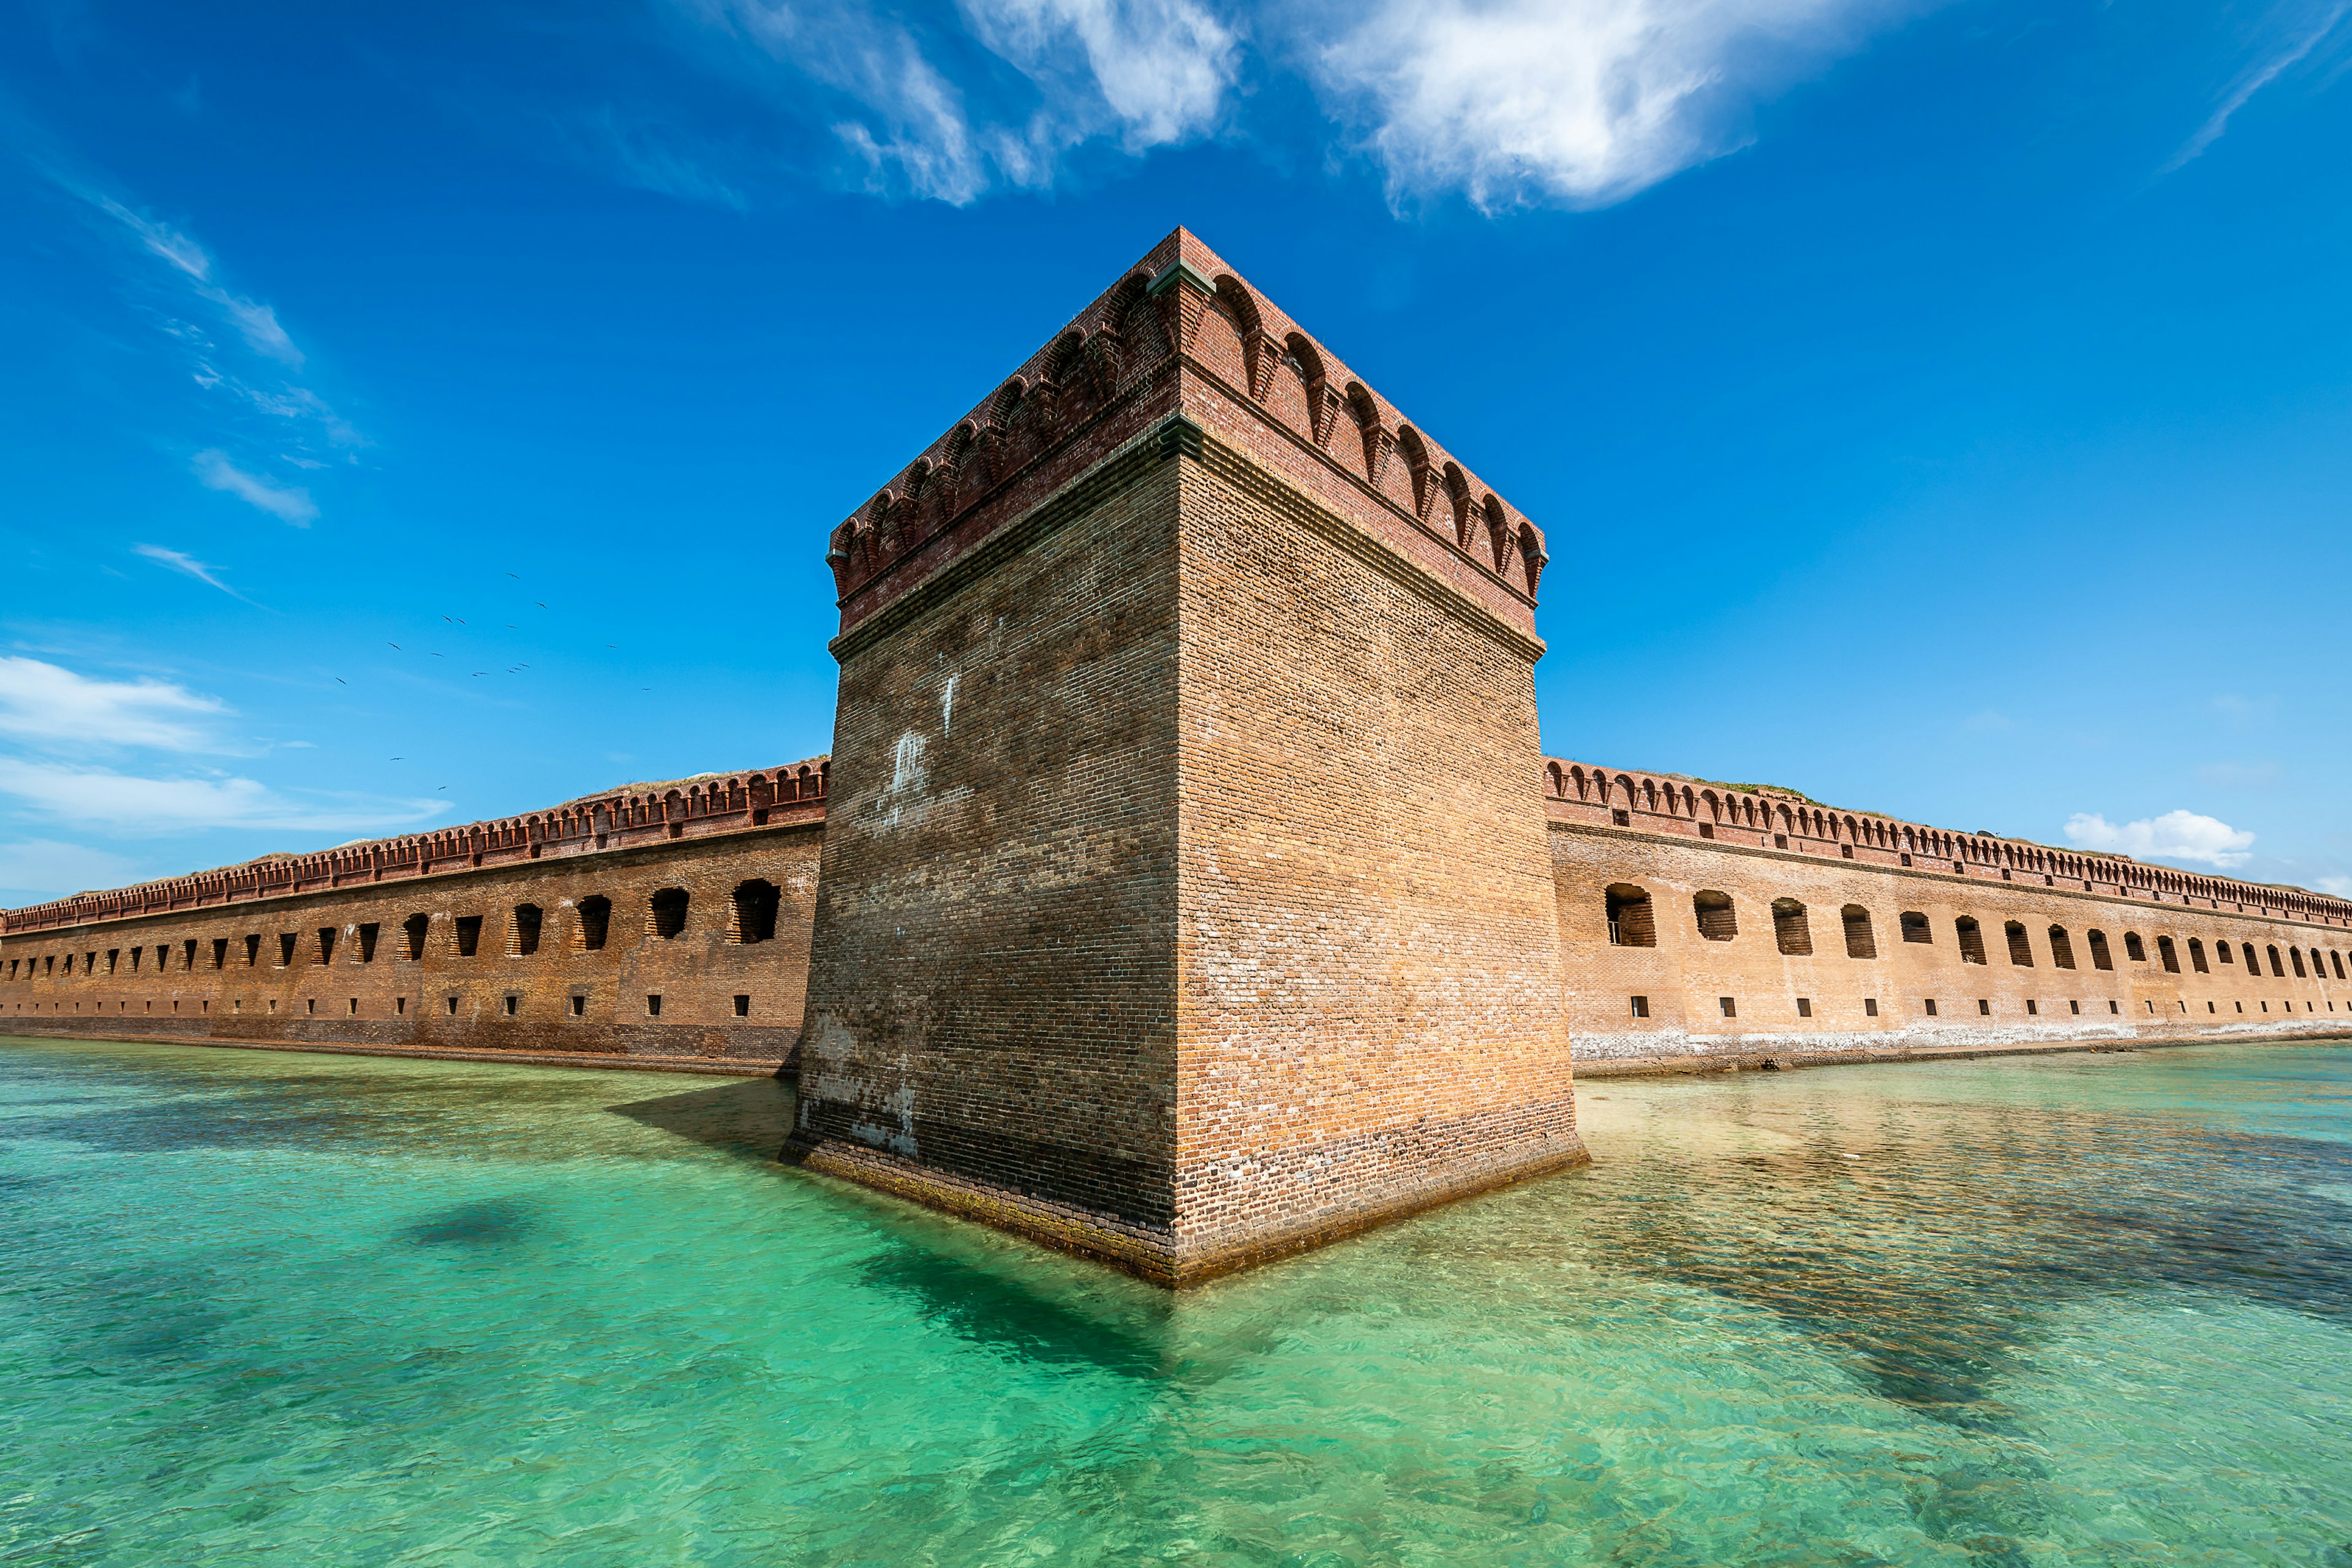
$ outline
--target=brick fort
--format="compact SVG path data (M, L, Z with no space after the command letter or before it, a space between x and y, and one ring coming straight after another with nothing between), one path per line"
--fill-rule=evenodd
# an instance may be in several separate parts
M1497 1184L1583 1163L1570 1072L1652 1071L2352 1032L2352 902L1829 807L1792 793L1545 759L1537 738L1535 609L1548 559L1543 532L1184 230L1163 241L829 536L840 611L838 710L829 758L606 792L523 816L245 865L0 913L0 1030L799 1075L790 1160L1179 1285L1215 1276Z

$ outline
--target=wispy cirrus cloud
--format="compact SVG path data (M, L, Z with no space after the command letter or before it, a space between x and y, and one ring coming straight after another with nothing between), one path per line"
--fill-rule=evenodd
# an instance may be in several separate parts
M693 16L760 51L784 79L816 84L831 95L830 131L862 166L867 188L963 205L997 187L1036 188L1050 184L1069 149L1101 137L1133 153L1192 139L1215 128L1240 58L1235 31L1200 0L963 0L953 20L924 31L905 18L843 0L686 0Z
M186 234L131 210L110 195L60 177L61 184L125 226L148 250L184 276L198 297L217 307L255 352L298 370L306 358L279 323L272 308L225 289L215 280L213 260L201 245Z
M311 470L351 460L366 438L316 390L293 378L309 362L272 305L228 285L218 260L185 228L152 216L95 177L75 172L53 151L30 156L31 166L90 216L94 232L110 241L124 295L171 343L186 376L211 405L207 424L218 426L201 439L192 471L200 483L235 495L289 523L307 527L320 513L307 489L273 479L266 470L278 464Z
M2313 54L2352 13L2352 2L2336 0L2314 17L2306 17L2300 26L2292 26L2287 37L2245 70L2230 86L2219 105L2158 173L2171 174L2199 157L2225 133L2232 119L2259 93Z
M79 891L121 886L138 879L136 863L122 856L80 845L45 839L0 844L0 889L36 900L61 896Z
M223 774L149 776L59 763L0 758L0 795L61 822L103 829L118 837L146 837L203 829L234 827L337 832L388 831L425 822L448 809L442 802L351 796L289 796L250 778Z
M2179 808L2155 817L2114 825L2098 813L2078 814L2067 819L2063 830L2069 841L2081 847L2127 855L2135 858L2188 861L2226 869L2245 864L2256 835L2232 827L2216 818Z
M294 526L307 528L320 513L307 488L282 486L239 468L217 449L197 453L194 462L194 472L205 488L229 494Z
M19 656L0 657L0 735L56 749L58 745L148 748L184 752L215 750L211 721L230 713L226 703L176 683L146 677L127 680L92 678L40 659Z
M249 604L249 600L222 581L208 564L184 552L152 544L141 543L133 546L133 552L169 570L190 577L215 589Z

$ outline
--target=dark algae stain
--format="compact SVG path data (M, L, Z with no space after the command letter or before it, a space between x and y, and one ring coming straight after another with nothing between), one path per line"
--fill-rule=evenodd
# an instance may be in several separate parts
M2059 1305L2168 1288L2299 1312L2340 1326L2352 1321L2352 1210L2312 1190L2352 1180L2352 1147L2326 1140L2180 1128L2159 1119L2018 1108L1982 1130L1920 1123L1880 1131L1858 1160L1814 1148L1737 1161L1737 1183L1698 1170L1643 1172L1641 1198L1595 1210L1592 1239L1636 1270L1701 1287L1772 1311L1845 1360L1885 1397L1961 1426L2003 1422L2006 1411L1990 1389L2032 1352L2041 1317Z
M526 1239L535 1227L530 1206L517 1199L503 1198L457 1205L401 1231L401 1239L418 1246L495 1247L510 1245Z

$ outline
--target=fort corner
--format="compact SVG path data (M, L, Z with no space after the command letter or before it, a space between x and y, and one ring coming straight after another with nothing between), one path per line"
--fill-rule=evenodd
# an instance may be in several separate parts
M1314 1244L1460 1194L1585 1159L1576 1131L1532 679L1542 536L1187 233L1173 234L832 536L843 619L833 785L814 922L795 1156L812 1165L1181 1284Z

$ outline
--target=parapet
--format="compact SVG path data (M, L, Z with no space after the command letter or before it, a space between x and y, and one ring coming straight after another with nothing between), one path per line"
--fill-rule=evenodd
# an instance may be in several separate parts
M1309 489L1318 500L1370 526L1436 574L1529 630L1546 555L1543 532L1413 425L1187 231L1178 228L1039 349L1014 374L831 533L828 552L846 631L1096 464L1175 415L1226 433Z
M0 913L0 934L68 927L266 898L320 892L341 888L781 826L823 823L830 760L820 757L782 767L735 774L707 774L583 797L538 813L455 826L416 836L351 844L310 855L268 854L244 864L114 890L93 892Z
M1724 785L1672 774L1620 772L1549 758L1544 777L1548 811L1556 819L1669 833L1954 875L2011 881L2038 878L2042 885L2189 904L2340 926L2352 926L2352 902L2307 890L2197 874L2114 857L2085 855L1981 833L1957 832L1873 815L1831 809L1798 795Z

